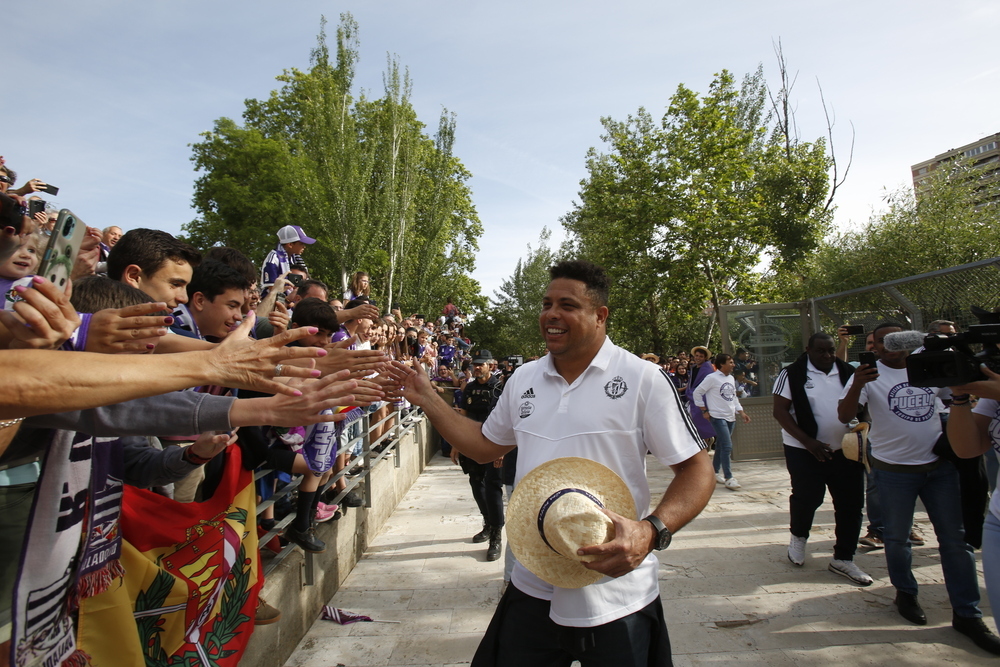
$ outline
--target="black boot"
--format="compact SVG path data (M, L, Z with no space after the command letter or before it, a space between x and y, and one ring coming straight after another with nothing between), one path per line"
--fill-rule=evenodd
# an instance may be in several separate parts
M986 651L996 655L1000 655L1000 639L989 630L982 619L978 617L972 618L960 617L953 614L953 628L969 637L977 646Z
M927 618L915 595L908 594L901 591L897 591L895 603L901 616L912 623L919 625L927 625Z
M490 528L489 531L489 548L488 546L486 561L495 561L499 559L502 551L502 528Z
M484 519L483 525L483 529L478 533L472 537L472 543L482 543L487 541L490 537L490 528L488 523Z

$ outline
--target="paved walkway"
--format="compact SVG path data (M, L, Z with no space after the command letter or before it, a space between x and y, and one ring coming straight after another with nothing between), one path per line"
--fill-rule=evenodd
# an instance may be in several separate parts
M736 660L745 665L789 666L828 665L960 665L999 664L950 627L951 617L935 543L925 514L918 513L917 524L929 538L927 546L914 548L914 570L921 587L920 598L930 623L925 627L912 626L897 615L881 550L856 555L856 562L877 581L863 589L826 570L833 546L833 512L829 499L819 510L803 568L794 567L786 559L788 478L782 461L736 462L735 471L744 488L734 493L718 486L710 504L698 519L676 536L670 548L659 555L661 590L676 666L721 664ZM358 623L346 626L317 620L287 664L294 667L468 665L499 598L504 561L485 562L485 545L472 545L470 537L482 527L465 475L441 456L435 458L400 504L387 526L329 604L396 623ZM666 488L672 473L649 457L649 479L653 490ZM984 590L983 613L990 614Z

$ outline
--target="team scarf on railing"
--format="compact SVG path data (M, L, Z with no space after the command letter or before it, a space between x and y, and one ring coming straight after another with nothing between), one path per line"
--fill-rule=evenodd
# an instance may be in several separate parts
M56 665L65 660L70 664L85 664L85 656L75 652L74 617L81 599L104 592L123 571L119 558L122 546L119 529L124 462L121 442L116 438L95 438L84 434L58 430L53 432L36 492L26 533L14 592L11 663L19 667Z
M259 590L263 580L260 576L252 473L242 468L239 446L229 446L223 479L211 498L203 502L182 504L149 491L125 487L121 524L124 541L122 557L126 572L121 585L82 602L79 620L79 645L93 666L164 667L171 665L197 665L201 667L236 667L253 631Z

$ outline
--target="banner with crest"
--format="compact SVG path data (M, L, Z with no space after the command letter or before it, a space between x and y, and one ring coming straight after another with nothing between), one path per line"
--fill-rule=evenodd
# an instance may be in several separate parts
M200 503L179 503L149 491L125 486L121 518L123 581L101 594L82 600L78 622L78 654L95 667L113 666L184 667L236 667L254 628L254 619L261 582L255 515L255 498L251 472L243 469L238 445L228 447L224 478L211 499Z

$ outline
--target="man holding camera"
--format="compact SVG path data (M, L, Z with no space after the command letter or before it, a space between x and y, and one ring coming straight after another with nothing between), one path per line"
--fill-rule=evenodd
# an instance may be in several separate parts
M979 606L980 592L973 548L965 542L958 475L954 466L932 452L942 433L937 398L951 395L948 389L910 386L906 369L907 351L887 351L884 342L887 335L902 330L898 323L886 322L874 328L874 347L878 360L874 369L864 363L858 368L842 393L837 413L841 422L848 423L856 416L859 405L867 404L872 423L869 439L871 447L871 463L881 502L884 525L885 554L890 580L897 590L895 601L901 616L917 625L926 625L927 618L917 599L918 587L912 572L912 554L909 536L917 497L922 500L937 536L945 582L953 610L953 627L973 640L981 648L1000 656L1000 640L984 624Z

